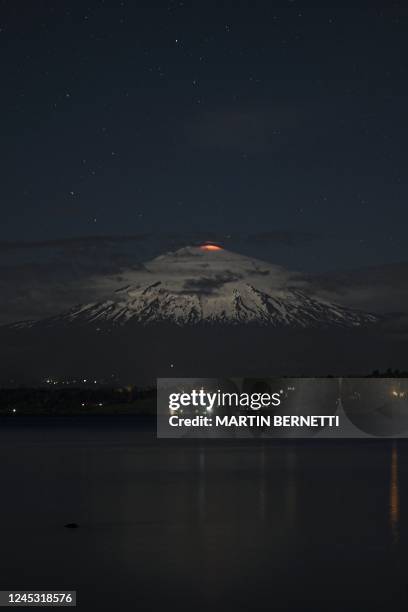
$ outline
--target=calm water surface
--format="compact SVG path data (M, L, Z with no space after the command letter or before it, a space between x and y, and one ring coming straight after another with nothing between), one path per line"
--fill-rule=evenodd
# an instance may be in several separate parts
M0 589L77 589L80 610L301 610L406 610L408 603L408 443L382 440L322 441L201 441L157 440L153 429L125 420L78 421L65 419L54 421L2 423L0 431ZM65 523L78 522L79 530L65 529Z

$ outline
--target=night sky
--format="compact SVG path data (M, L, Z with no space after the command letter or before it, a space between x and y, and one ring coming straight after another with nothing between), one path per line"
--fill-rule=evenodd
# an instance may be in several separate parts
M88 1L30 2L2 0L0 7L0 42L2 46L1 145L2 158L0 248L8 254L16 250L18 262L28 257L25 242L41 247L41 257L47 259L43 244L72 244L108 236L122 244L122 236L149 236L159 245L161 236L173 234L182 245L214 234L229 247L297 268L340 269L405 261L407 257L407 95L408 7L404 2L376 1L333 2L289 1Z

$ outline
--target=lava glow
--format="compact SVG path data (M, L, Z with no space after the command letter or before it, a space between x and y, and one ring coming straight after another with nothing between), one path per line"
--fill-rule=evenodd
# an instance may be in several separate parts
M223 250L222 247L216 245L210 244L205 244L205 245L200 246L201 250L208 251L219 251Z

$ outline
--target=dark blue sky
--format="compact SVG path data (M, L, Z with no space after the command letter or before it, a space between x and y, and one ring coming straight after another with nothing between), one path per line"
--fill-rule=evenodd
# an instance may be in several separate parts
M357 0L353 2L273 1L89 1L29 2L5 0L0 5L0 29L2 88L0 110L3 123L0 143L2 160L0 241L40 241L89 236L178 233L182 235L217 232L222 236L288 233L297 247L296 256L288 252L287 263L301 267L305 257L312 268L348 267L399 261L407 259L407 118L408 6L402 2ZM303 240L304 233L312 233L321 244L310 257L310 240ZM276 244L271 237L269 259L273 260ZM279 242L279 264L286 261Z

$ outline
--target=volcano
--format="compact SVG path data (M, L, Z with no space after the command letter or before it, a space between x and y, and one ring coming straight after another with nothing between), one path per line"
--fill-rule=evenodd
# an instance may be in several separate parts
M121 275L122 283L120 287L110 279L103 279L110 286L109 299L78 305L58 315L40 320L15 323L0 330L1 347L8 372L34 372L42 376L83 373L91 376L110 375L128 380L152 380L159 376L200 376L313 375L363 373L392 364L390 357L399 359L394 347L385 347L380 333L381 319L374 314L340 306L312 292L304 278L279 266L231 252L218 245L206 245L187 247L165 254Z
M374 324L379 320L375 315L343 307L308 293L294 275L282 268L223 249L219 246L206 244L198 247L188 247L160 256L145 264L142 269L129 274L125 286L115 291L111 298L105 301L76 306L60 315L36 322L31 321L14 324L19 328L38 326L90 326L98 331L137 324L144 326L167 323L179 326L194 325L253 325L271 327L314 328L335 327L356 327Z

